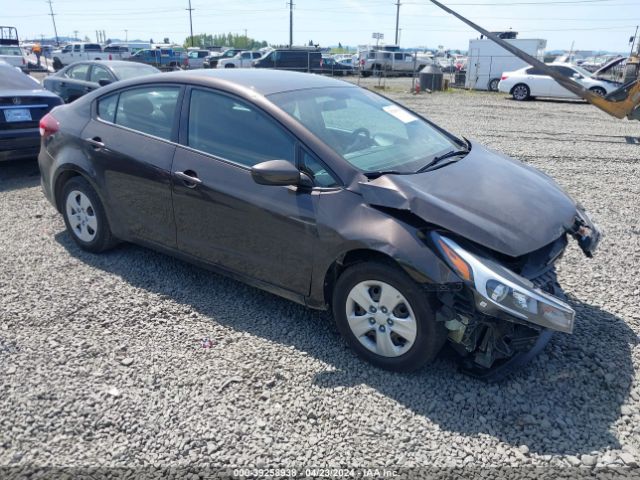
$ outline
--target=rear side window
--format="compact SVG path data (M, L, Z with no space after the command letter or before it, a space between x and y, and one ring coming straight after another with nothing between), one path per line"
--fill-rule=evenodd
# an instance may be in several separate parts
M190 103L188 130L188 145L193 148L247 166L252 166L265 160L282 159L295 163L295 143L292 137L271 119L248 104L222 94L209 91L193 90Z
M87 80L87 75L89 68L89 64L81 64L70 68L66 73L66 77L78 80Z
M171 141L172 132L180 87L150 87L129 90L102 98L98 103L98 116L103 120L144 133Z
M99 99L98 104L98 117L101 119L111 123L115 123L115 118L116 110L118 99L119 94L114 94L109 96Z

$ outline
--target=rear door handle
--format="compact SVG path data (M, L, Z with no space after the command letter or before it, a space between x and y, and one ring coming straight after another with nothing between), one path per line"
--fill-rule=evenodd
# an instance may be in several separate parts
M94 138L89 138L85 139L94 149L98 150L104 148L105 148L105 144L102 142L100 137L92 137Z
M199 185L202 184L202 180L199 179L194 171L190 170L183 171L178 171L174 172L174 176L180 179L184 182L186 186L190 188L194 188Z

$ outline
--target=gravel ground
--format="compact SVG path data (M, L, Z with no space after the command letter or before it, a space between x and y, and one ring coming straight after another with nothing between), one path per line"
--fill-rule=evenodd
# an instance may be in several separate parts
M640 460L640 387L639 381L640 285L637 270L640 259L640 123L616 120L581 102L540 101L517 103L500 94L465 92L408 95L409 79L389 81L387 94L423 113L447 129L524 160L545 171L585 205L606 234L596 258L587 260L573 244L561 263L559 277L578 313L574 335L556 335L545 351L529 366L501 384L489 385L457 373L455 362L444 354L432 367L408 375L380 371L356 358L341 340L327 316L138 246L124 245L104 255L82 253L65 233L63 220L41 195L36 162L0 164L0 464L0 476L19 475L36 467L140 468L134 474L172 466L177 477L192 472L215 472L224 467L316 467L393 468L412 478L456 468L493 467L491 475L522 473L515 467L541 467L536 476L553 468L582 475L613 465L632 476Z

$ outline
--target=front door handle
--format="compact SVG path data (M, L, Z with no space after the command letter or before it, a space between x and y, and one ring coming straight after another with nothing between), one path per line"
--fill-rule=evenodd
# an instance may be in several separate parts
M183 171L178 171L174 172L174 176L180 179L184 182L186 186L190 188L194 188L199 185L202 184L202 180L199 179L194 171L190 170Z
M104 148L105 148L105 144L102 142L100 137L92 137L94 138L90 138L84 139L90 144L91 144L94 149L98 150Z

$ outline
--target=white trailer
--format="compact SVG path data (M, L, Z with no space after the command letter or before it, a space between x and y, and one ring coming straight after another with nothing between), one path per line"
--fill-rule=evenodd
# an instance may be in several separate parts
M512 54L491 40L486 38L469 40L469 47L465 87L471 89L497 91L497 86L503 72L517 70L526 66L525 62ZM547 41L542 39L506 39L505 41L520 49L539 60L543 61Z

